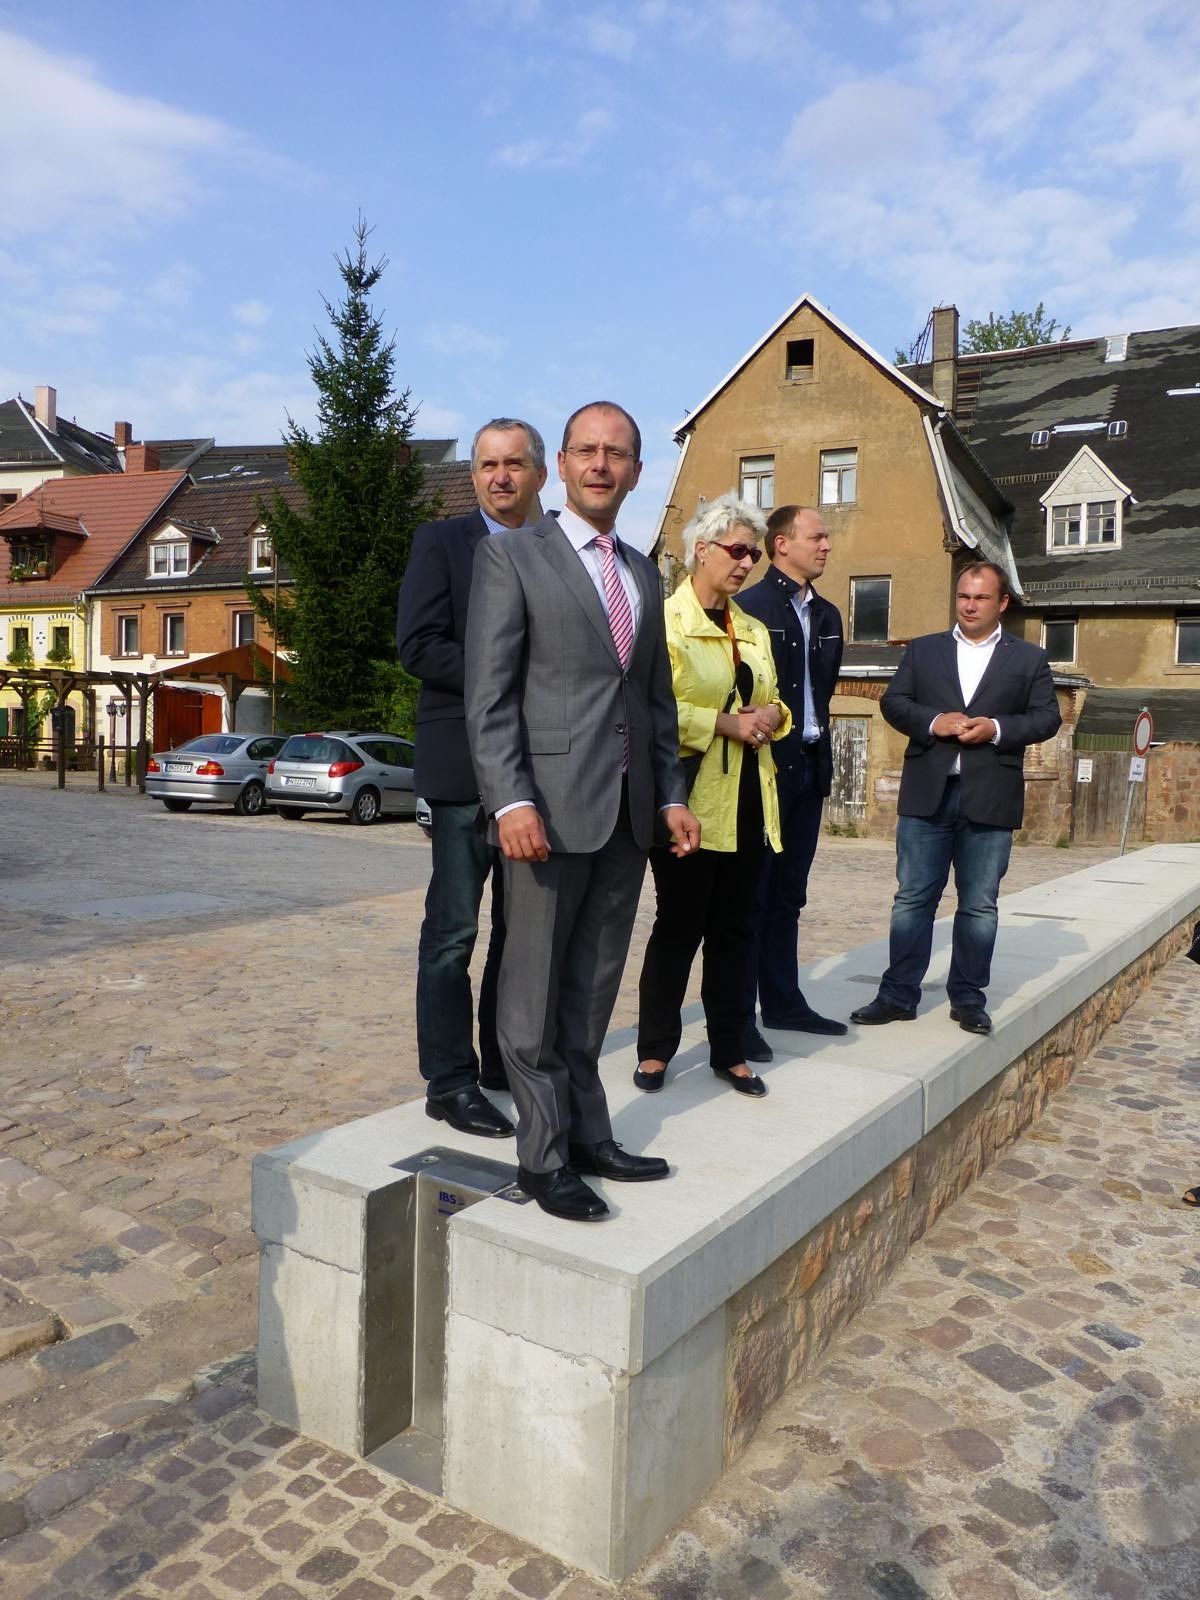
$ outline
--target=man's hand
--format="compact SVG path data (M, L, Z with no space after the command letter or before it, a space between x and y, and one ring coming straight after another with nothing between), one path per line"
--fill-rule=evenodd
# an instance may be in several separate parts
M966 718L966 724L958 734L959 743L966 745L978 745L993 742L998 728L992 718L984 717Z
M498 820L499 845L506 858L516 861L545 861L551 852L542 818L531 803L505 813Z
M698 850L700 843L700 822L684 805L672 805L663 808L662 817L672 840L670 848L672 854L681 857Z
M931 732L938 737L944 737L957 738L969 724L971 720L963 713L950 712L943 713L936 717L931 725Z

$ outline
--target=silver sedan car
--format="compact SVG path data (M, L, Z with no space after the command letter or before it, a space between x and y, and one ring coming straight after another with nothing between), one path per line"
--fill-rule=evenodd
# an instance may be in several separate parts
M356 824L370 824L387 814L413 817L416 804L413 782L413 745L408 741L388 733L337 731L291 735L267 770L267 800L282 817L297 820L307 811L341 812Z
M256 816L265 810L265 783L268 765L286 741L283 735L231 733L201 735L172 750L155 753L148 761L145 793L162 801L168 811L185 812L195 803L231 805L239 815Z

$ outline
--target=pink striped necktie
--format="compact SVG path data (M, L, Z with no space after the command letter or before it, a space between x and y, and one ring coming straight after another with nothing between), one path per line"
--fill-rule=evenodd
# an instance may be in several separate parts
M603 585L610 628L617 653L622 667L627 664L633 640L634 628L631 607L617 566L613 535L596 534L595 542L601 552Z

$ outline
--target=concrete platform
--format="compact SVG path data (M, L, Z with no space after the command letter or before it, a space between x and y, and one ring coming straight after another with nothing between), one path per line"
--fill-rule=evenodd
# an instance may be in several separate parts
M665 1092L650 1098L633 1091L634 1045L628 1034L613 1034L602 1065L617 1137L631 1149L665 1155L676 1171L666 1184L601 1186L614 1214L600 1225L568 1225L501 1198L485 1199L449 1219L441 1492L453 1503L607 1579L626 1576L684 1514L726 1463L730 1300L1078 1008L1116 979L1200 905L1200 847L1159 846L1005 899L990 1002L996 1033L973 1039L949 1022L941 989L948 960L949 923L939 925L923 1014L914 1022L827 1039L777 1033L766 1101L738 1098L708 1073L701 1021L691 1020ZM412 1318L412 1177L394 1166L433 1145L511 1161L512 1143L470 1140L427 1120L418 1101L262 1155L254 1167L254 1227L263 1248L259 1356L261 1406L283 1421L345 1450L365 1454L387 1443L389 1427L407 1411L411 1376L395 1358ZM860 947L809 970L804 989L824 1013L841 1016L871 997L886 955L879 944Z

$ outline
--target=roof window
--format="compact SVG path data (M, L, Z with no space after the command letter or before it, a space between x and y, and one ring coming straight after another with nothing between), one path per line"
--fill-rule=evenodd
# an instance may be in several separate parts
M1114 439L1124 437L1127 432L1127 421L1123 420L1115 420L1108 423L1107 430L1107 435L1110 439Z
M1126 357L1129 334L1110 336L1106 339L1106 347L1105 362L1123 361Z
M1166 392L1168 396L1176 397L1200 395L1200 382L1192 386L1169 389Z
M1041 429L1032 433L1030 440L1030 444L1031 448L1043 448L1048 446L1050 438L1050 430L1045 429Z

